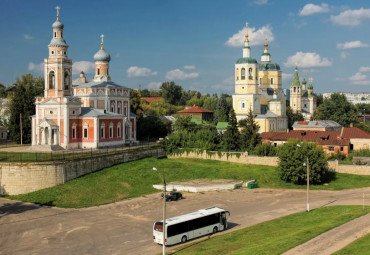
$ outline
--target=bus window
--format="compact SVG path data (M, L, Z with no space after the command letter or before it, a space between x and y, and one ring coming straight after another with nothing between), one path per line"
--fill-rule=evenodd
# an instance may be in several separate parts
M161 222L156 222L154 228L154 230L161 232L163 232L163 223Z

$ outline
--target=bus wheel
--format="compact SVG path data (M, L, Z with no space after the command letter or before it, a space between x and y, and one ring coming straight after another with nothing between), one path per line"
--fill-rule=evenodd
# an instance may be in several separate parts
M216 226L215 228L214 226L213 231L214 234L218 232L218 228Z
M187 241L187 237L185 236L184 235L181 239L181 242L184 243Z

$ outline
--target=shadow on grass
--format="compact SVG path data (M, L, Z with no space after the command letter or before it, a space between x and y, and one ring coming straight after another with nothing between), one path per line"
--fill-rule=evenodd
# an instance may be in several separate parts
M323 183L329 183L336 180L337 179L336 174L336 172L332 170L328 170L330 171L327 171L325 175L323 177Z

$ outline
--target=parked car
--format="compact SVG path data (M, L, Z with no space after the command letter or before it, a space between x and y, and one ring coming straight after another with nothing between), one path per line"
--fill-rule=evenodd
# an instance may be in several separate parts
M168 194L166 194L166 201L176 201L183 198L182 195L182 193L174 191L172 192L171 192Z

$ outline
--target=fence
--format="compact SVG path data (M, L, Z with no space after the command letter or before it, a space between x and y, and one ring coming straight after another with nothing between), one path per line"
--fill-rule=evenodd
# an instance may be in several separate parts
M70 160L88 158L96 157L109 154L113 155L133 150L139 150L147 148L159 146L159 145L153 142L141 142L135 145L129 144L124 144L120 146L108 147L101 148L95 149L77 149L61 151L43 152L18 152L0 151L0 161L5 162L43 162L47 161Z

